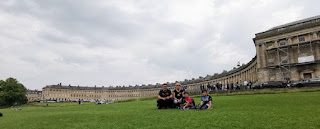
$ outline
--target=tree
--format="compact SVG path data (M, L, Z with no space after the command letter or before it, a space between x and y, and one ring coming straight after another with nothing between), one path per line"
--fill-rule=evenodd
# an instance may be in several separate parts
M25 87L15 79L13 78L9 78L5 80L6 81L0 80L0 106L6 106L19 105L27 103L27 99L26 94L27 91Z

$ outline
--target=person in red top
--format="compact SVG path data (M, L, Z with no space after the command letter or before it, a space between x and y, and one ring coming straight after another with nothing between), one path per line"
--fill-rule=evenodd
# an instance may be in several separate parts
M183 94L185 102L187 102L183 105L182 109L193 109L195 107L194 100L189 96L187 92L184 92Z

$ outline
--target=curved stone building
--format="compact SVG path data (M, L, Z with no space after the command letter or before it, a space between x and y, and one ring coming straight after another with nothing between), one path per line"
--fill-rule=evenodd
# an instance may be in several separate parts
M256 48L256 56L247 64L240 66L229 71L225 71L221 74L209 75L195 79L180 81L184 88L190 92L195 92L199 93L201 84L216 84L218 83L224 85L248 82L255 84L271 81L298 81L303 79L316 78L320 77L320 29L320 16L316 16L272 28L266 31L257 34L253 40ZM124 100L134 98L151 96L155 96L161 88L160 84L144 86L114 87L95 87L73 86L64 86L60 84L58 85L51 85L47 86L42 89L42 95L39 100L71 101L76 101L81 100L86 101L109 100ZM174 83L168 83L171 90L174 88Z
M320 49L319 45L320 39L320 16L317 16L306 19L301 20L283 25L272 28L264 32L257 33L255 38L253 40L256 47L257 57L257 72L259 82L290 80L292 81L296 81L304 79L315 78L320 77L319 65L320 57L319 51Z

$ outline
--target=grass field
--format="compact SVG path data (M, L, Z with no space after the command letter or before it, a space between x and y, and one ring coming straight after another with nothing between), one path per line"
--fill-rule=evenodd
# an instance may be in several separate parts
M0 118L0 129L17 129L22 128L26 129L37 128L51 129L70 128L107 128L109 129L122 128L126 129L131 128L160 128L164 129L171 128L196 128L200 129L207 128L223 128L227 129L232 128L285 128L289 129L298 128L304 129L308 128L320 128L320 91L312 92L283 93L273 94L263 94L222 96L224 95L213 96L213 109L201 111L192 110L184 111L176 109L160 110L156 109L156 100L125 102L106 105L96 105L92 103L85 103L81 106L76 103L50 103L48 107L42 107L46 104L38 104L30 106L24 106L22 110L14 111L9 108L0 110L5 116ZM197 104L200 98L195 98ZM65 105L65 107L60 107L60 105Z

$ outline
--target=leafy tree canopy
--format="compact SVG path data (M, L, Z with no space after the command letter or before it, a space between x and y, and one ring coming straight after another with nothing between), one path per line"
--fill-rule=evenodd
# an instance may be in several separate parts
M19 83L17 79L13 78L9 78L5 80L0 80L0 106L6 106L19 105L27 103L27 99L26 94L27 91L23 84Z

